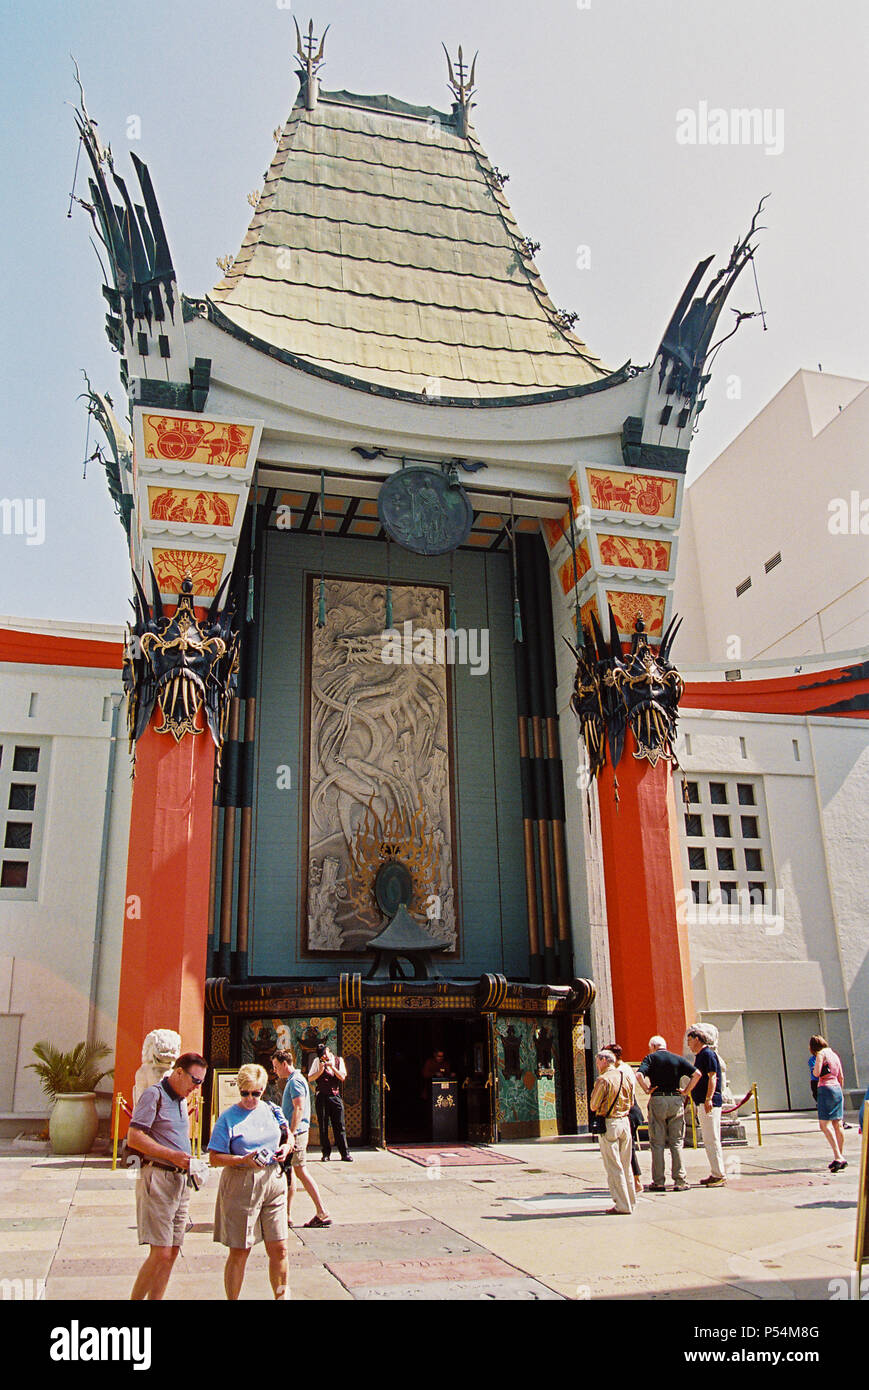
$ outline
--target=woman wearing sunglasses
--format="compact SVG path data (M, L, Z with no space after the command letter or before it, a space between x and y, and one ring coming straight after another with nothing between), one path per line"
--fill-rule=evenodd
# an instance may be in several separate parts
M217 1117L208 1147L211 1165L222 1168L215 1210L213 1240L229 1247L224 1273L224 1283L227 1299L238 1300L251 1247L262 1239L269 1259L269 1276L276 1300L288 1297L287 1222L287 1181L281 1166L289 1148L289 1128L280 1108L262 1099L269 1077L262 1066L250 1064L240 1067L237 1078L239 1101Z

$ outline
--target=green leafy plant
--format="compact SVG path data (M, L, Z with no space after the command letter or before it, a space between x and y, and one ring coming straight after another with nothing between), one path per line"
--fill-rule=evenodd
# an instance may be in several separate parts
M99 1040L91 1043L81 1042L68 1052L62 1051L45 1042L38 1042L31 1050L40 1061L26 1065L39 1075L43 1091L52 1100L61 1095L92 1092L103 1078L112 1075L112 1070L101 1070L99 1064L112 1050Z

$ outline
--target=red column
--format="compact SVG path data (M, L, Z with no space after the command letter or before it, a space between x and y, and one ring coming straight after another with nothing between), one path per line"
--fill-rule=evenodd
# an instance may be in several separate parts
M680 1051L686 1025L694 1020L686 924L677 922L677 892L683 887L670 764L662 760L654 769L647 760L633 758L633 736L628 733L624 755L617 770L619 803L615 802L613 770L609 763L601 772L598 785L616 1038L627 1059L637 1060L646 1055L650 1036L662 1034L672 1050Z
M215 750L209 731L184 736L178 744L171 735L154 732L159 708L138 744L132 803L116 1046L115 1086L129 1101L145 1035L154 1028L174 1029L181 1035L183 1050L203 1050L204 994L210 932L209 895L213 785Z

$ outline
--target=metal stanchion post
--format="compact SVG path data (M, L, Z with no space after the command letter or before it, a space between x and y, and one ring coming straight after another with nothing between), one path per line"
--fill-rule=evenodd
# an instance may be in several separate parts
M759 1109L758 1093L756 1083L752 1083L752 1091L754 1099L758 1140L759 1147L763 1145Z
M119 1142L120 1113L123 1102L122 1094L118 1093L115 1101L113 1117L112 1134L112 1171L116 1170Z

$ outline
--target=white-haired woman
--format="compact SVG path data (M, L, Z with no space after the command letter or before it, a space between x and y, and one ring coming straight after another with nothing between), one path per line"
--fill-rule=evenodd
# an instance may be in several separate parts
M237 1078L239 1101L217 1117L208 1147L211 1165L222 1168L215 1211L213 1240L229 1247L224 1273L224 1286L228 1300L239 1299L251 1246L263 1239L269 1262L269 1277L276 1300L287 1297L287 1181L281 1165L289 1149L289 1128L280 1108L262 1099L269 1079L264 1067L254 1064L241 1066Z

